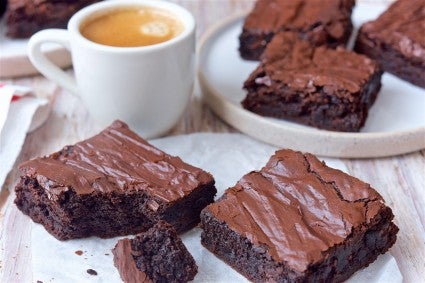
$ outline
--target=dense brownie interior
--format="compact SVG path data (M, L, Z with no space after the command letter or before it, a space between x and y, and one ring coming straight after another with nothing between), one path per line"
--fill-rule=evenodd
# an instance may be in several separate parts
M113 251L114 257L114 264L117 267L124 282L143 282L147 280L154 282L186 282L192 280L197 273L197 267L195 261L186 248L177 234L173 227L164 221L160 221L147 231L138 235L133 239L124 239L119 241Z
M43 224L48 231L60 239L66 239L93 236L106 237L135 233L145 230L153 223L162 219L167 221L175 227L178 232L183 232L195 226L199 221L199 214L202 208L213 201L216 191L213 177L207 172L183 162L180 158L171 156L154 147L139 137L120 121L116 121L98 135L71 146L67 146L57 153L25 162L19 166L23 176L16 188L16 206L37 222Z

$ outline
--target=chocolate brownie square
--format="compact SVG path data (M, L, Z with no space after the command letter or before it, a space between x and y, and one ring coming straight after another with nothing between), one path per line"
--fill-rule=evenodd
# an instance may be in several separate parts
M378 61L384 70L425 89L425 0L398 0L391 5L386 11L375 20L366 23L361 26L355 45L355 51L362 53Z
M8 0L8 4L5 15L5 20L7 27L7 36L14 38L24 38L29 37L36 32L42 29L51 28L65 28L68 21L75 12L90 4L101 1L102 0Z
M114 255L114 264L118 270L122 279L125 283L148 282L187 282L193 280L197 272L197 266L192 256L188 251L172 226L163 221L160 221L147 231L138 235L133 239L124 239L120 240L112 251Z
M374 261L380 254L384 253L396 242L397 226L392 222L393 214L390 208L386 206L382 197L369 185L336 169L329 168L312 155L288 150L279 150L260 171L248 173L233 187L228 189L217 202L209 205L201 212L202 244L209 250L250 280L257 282L340 282L350 277L353 273Z
M31 217L34 222L41 223L47 231L61 240L93 236L108 237L138 233L147 229L160 220L164 220L173 225L178 232L184 232L198 224L200 211L208 204L213 202L216 191L213 178L209 173L183 162L180 158L171 156L151 145L134 133L123 122L115 121L112 125L93 137L71 146L67 146L58 152L22 163L19 167L22 173L20 181L15 188L16 194L15 203L20 210Z
M347 43L353 28L351 17L352 10L355 4L355 0L258 0L253 9L246 18L244 23L242 32L239 38L240 44L239 50L242 58L250 60L258 60L263 52L266 46L277 32L281 31L290 31L297 32L301 37L310 41L315 45L326 45L333 48Z
M342 48L331 49L324 46L316 47L312 45L307 41L299 39L299 35L292 32L280 32L273 39L267 47L262 57L262 61L245 82L244 87L247 91L247 97L241 102L244 108L260 115L290 120L328 130L351 132L359 131L365 123L369 109L373 104L380 89L382 72L378 64L373 60L367 57Z
M6 8L7 4L7 0L0 0L0 17L2 16Z

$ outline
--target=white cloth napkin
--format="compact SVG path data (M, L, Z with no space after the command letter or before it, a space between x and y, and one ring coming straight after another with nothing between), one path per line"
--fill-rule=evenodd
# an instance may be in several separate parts
M26 134L38 127L47 119L49 113L48 102L46 99L38 98L33 95L30 88L10 85L4 85L0 83L0 190L6 177L12 168L21 150L25 140Z

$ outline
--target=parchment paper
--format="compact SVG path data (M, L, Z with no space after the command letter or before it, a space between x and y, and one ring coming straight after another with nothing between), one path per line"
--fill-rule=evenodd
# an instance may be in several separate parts
M9 96L5 95L0 90L0 191L7 175L12 168L23 146L27 133L36 127L41 125L47 119L48 111L47 100L42 98L38 98L28 95L10 104L11 94Z
M33 281L52 282L121 282L119 275L113 264L113 257L111 251L119 238L107 239L91 238L61 242L46 232L42 226L32 223L32 245ZM165 138L151 141L154 145L170 154L179 156L185 161L212 173L215 178L218 191L217 197L221 196L225 189L235 184L243 175L252 170L260 169L274 152L277 148L258 142L241 134L194 134L189 135ZM198 273L193 282L248 282L245 278L217 258L202 246L200 242L200 229L196 228L182 235L183 242L195 259L198 266ZM395 260L391 255L388 253L379 257L376 262L365 269L356 273L349 281L354 282L402 282L402 277ZM329 166L347 171L345 164L338 160L326 158L324 159ZM90 275L86 270L91 269L96 271L98 275Z

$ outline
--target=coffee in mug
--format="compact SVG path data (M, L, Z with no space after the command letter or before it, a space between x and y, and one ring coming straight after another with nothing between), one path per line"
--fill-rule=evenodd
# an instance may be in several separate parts
M167 41L179 35L184 29L183 23L174 15L170 12L160 8L135 6L131 7L116 9L103 14L95 15L84 22L80 27L80 31L83 36L93 42L109 46L124 47L135 47L152 45Z
M31 37L28 44L28 55L35 67L44 75L80 98L100 127L105 127L117 119L124 121L140 135L147 139L157 137L167 132L184 114L192 93L195 76L195 19L186 9L170 1L152 0L109 0L99 2L84 8L75 14L69 21L67 30L55 29L42 30ZM75 78L52 63L41 50L43 43L59 43L71 51ZM171 30L171 38L163 37L159 43L152 42L144 43L137 41L130 41L133 47L117 46L121 35L129 32L126 27L127 23L134 25L146 33L154 33L157 38ZM113 34L113 41L100 44L95 43L96 39L82 34L98 21L101 30L93 33L102 36L101 29ZM133 18L136 24L131 23ZM144 19L155 19L150 21ZM134 36L129 36L133 40Z

